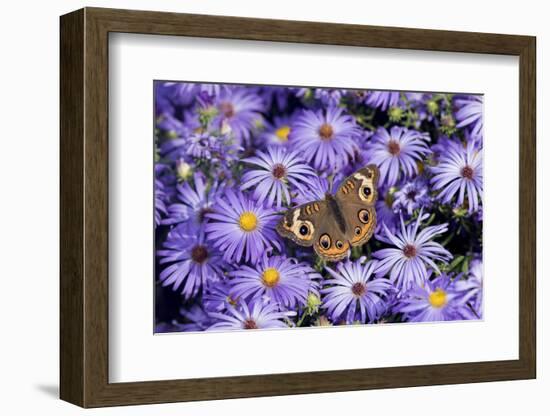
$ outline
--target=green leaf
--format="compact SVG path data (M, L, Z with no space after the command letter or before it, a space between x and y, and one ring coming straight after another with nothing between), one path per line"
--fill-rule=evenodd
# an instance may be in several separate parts
M429 217L427 221L424 225L424 227L429 226L433 222L435 218L435 214L433 212L430 217Z
M469 261L470 261L469 257L466 257L463 262L462 264L461 271L466 274L469 270Z
M461 256L456 257L451 263L449 266L449 270L453 270L464 260L464 256L461 255Z

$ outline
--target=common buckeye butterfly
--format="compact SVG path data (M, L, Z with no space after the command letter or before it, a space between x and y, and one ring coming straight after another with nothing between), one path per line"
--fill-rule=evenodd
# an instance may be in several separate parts
M290 239L299 245L308 247L312 246L317 254L325 260L334 262L341 260L346 257L351 247L364 245L371 237L376 226L376 218L375 203L377 199L377 184L379 176L379 169L374 165L368 165L349 176L341 183L334 195L327 193L323 200L313 201L288 210L277 226L277 230L280 235Z

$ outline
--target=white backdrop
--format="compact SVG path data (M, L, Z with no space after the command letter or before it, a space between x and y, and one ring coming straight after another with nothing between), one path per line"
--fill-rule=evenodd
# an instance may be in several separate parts
M110 92L109 96L110 144L109 212L110 218L109 251L109 347L110 381L117 382L347 369L514 359L518 359L518 277L508 272L519 268L518 246L519 196L508 191L519 187L518 123L518 102L519 61L516 57L382 49L275 43L120 34L112 34L110 40ZM350 326L319 330L305 329L290 331L240 331L152 336L153 320L153 275L154 229L152 225L153 177L153 149L151 145L153 102L152 79L175 79L237 82L249 82L253 84L308 85L338 87L407 89L415 91L444 91L484 93L483 216L484 312L482 321L468 322ZM326 347L308 349L307 356L294 353L295 349L309 345ZM502 238L502 225L508 224L509 240ZM239 64L226 65L221 74L217 62L234 62ZM327 350L346 351L350 354L327 354ZM265 352L275 348L279 352L266 358ZM311 71L320 60L323 67ZM186 65L190 61L203 63L199 65ZM188 360L203 355L208 359ZM461 74L450 80L448 74ZM501 258L504 252L508 254L504 263ZM223 354L219 353L219 345L224 345ZM407 349L401 344L406 338Z
M466 413L515 414L520 413L541 414L550 407L547 393L550 386L550 367L543 350L549 335L541 330L549 315L541 300L550 297L543 276L548 264L544 257L543 244L547 244L550 228L540 215L548 205L548 192L542 193L548 171L542 163L550 157L550 148L543 140L544 104L550 102L550 90L543 73L550 69L542 67L550 55L550 29L540 1L504 2L455 1L453 5L443 6L441 1L412 2L404 0L370 3L351 0L329 1L305 1L279 0L271 2L236 0L223 4L217 0L130 1L67 1L34 2L22 1L4 4L0 18L2 50L1 81L2 147L0 168L3 196L0 215L0 270L1 284L0 313L3 330L0 352L1 389L0 411L5 414L79 414L81 410L56 399L58 380L58 77L58 15L85 5L293 19L525 34L538 35L538 124L539 202L538 206L539 373L539 380L361 392L136 407L132 408L88 411L87 414L155 414L229 415L299 413L331 415L345 409L363 413L422 415L436 414L461 415Z

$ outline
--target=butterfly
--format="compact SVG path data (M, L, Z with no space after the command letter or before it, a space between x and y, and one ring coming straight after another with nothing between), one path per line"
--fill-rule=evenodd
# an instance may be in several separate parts
M299 245L308 247L312 246L317 254L324 260L335 262L346 258L351 247L364 245L371 237L376 226L376 218L375 203L377 199L377 184L379 176L379 169L374 165L368 165L346 178L338 188L334 195L327 193L324 200L310 202L288 210L277 225L276 229L281 236L290 239Z

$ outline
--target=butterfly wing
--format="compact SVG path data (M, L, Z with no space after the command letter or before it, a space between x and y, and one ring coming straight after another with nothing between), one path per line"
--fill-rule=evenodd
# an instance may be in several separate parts
M277 225L276 229L281 236L290 239L299 245L308 247L313 245L316 237L319 233L319 229L322 223L326 219L328 212L328 208L325 201L315 201L288 210Z
M321 225L318 236L316 236L314 243L314 249L318 255L326 261L330 261L334 262L342 260L348 256L351 245L345 234L333 219L331 221L327 221Z
M350 248L350 243L346 238L345 234L335 220L334 215L326 200L321 201L316 201L288 210L276 227L279 234L283 237L290 239L299 245L308 247L312 246L317 254L326 261L337 261L346 257Z
M346 178L339 187L336 193L335 197L341 210L346 223L346 237L352 246L359 246L365 243L371 238L376 226L376 216L375 205L377 198L377 186L379 175L379 171L376 165L368 165Z

